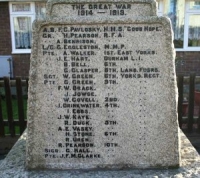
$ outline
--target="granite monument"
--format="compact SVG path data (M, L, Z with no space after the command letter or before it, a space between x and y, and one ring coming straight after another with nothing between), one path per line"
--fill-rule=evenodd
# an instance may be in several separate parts
M26 164L27 168L32 169L42 168L51 169L81 169L104 168L149 168L176 167L180 166L178 121L177 123L177 93L174 60L175 54L173 44L172 31L169 18L156 16L156 2L152 0L118 0L114 1L108 0L50 0L47 4L47 16L45 20L35 21L33 27L33 42L31 60L28 109L28 130Z

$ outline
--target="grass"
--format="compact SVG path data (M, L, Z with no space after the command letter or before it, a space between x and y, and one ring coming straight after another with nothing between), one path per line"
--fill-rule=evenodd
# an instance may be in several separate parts
M15 120L19 120L18 113L18 105L17 100L18 99L14 98L12 100L13 119ZM3 120L6 120L4 121L8 120L7 109L6 105L6 101L7 100L3 99L1 101L2 108ZM27 114L26 116L27 110L27 100L25 97L23 100L24 108L23 108L25 120L27 118ZM5 130L4 128L5 134L10 134L10 132L8 126L5 126ZM20 132L19 126L15 126L15 133L17 134L21 133Z

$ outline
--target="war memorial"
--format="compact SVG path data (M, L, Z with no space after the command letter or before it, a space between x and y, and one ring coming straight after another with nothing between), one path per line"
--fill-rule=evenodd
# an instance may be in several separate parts
M70 0L49 0L47 4L47 15L45 20L38 20L33 23L33 40L29 84L28 111L28 122L27 129L0 166L0 174L6 177L14 175L21 177L143 177L194 177L199 175L200 157L183 133L179 130L177 118L177 99L178 95L174 62L175 54L173 43L173 34L170 21L167 17L157 17L156 1L152 0L101 1L95 0Z

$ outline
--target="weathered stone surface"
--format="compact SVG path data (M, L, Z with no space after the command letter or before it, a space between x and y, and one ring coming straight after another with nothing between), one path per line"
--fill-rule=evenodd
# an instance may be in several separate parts
M108 15L97 13L99 9L93 11L88 7L96 5L100 7L99 3L86 1L74 1L70 4L66 1L50 1L48 7L49 15L46 20L35 22L33 32L33 44L31 61L29 97L27 157L26 164L28 168L78 169L85 168L137 168L176 167L180 165L178 129L176 106L176 82L174 64L174 53L170 23L168 19L163 17L156 17L154 11L155 1L130 1L123 3L119 1L101 3L105 6L111 4L111 10L104 12ZM123 8L116 16L109 16L107 12L112 13L116 4L123 4ZM140 8L135 12L135 6ZM139 13L144 11L144 17ZM81 15L80 8L85 15Z
M91 0L81 1L81 6L77 10L77 5L76 7L77 2L80 4L77 0L73 1L75 0L70 1L70 5L68 2L67 4L65 0L59 0L57 1L53 0L48 2L47 11L48 16L52 18L69 18L73 19L73 18L77 19L77 15L78 15L80 19L80 15L83 16L90 16L92 11L92 17L93 19L97 18L98 22L101 18L106 18L107 20L114 19L123 19L124 15L127 18L143 17L148 16L155 16L156 14L156 5L154 1L150 0L151 1L145 0L129 0L125 2L119 0L115 1L110 1L104 0L100 2L97 0L89 1ZM83 13L85 9L87 9L86 14L87 15L81 15L81 11ZM66 16L66 14L70 14L70 16ZM125 10L124 12L119 10ZM112 14L115 13L116 11L116 14Z
M53 178L57 177L62 178L68 177L73 178L79 177L77 178L87 177L98 178L102 177L102 178L106 177L121 178L121 177L126 178L146 178L154 177L165 178L198 178L200 174L200 157L194 148L189 141L181 131L181 156L182 164L180 168L176 169L158 169L146 170L142 169L134 170L128 170L124 169L118 170L98 170L92 171L76 170L60 171L52 170L54 171L49 170L45 171L46 170L37 170L27 171L25 167L25 150L27 137L27 133L25 132L9 153L0 166L0 177L5 178L29 178L27 177L36 178Z

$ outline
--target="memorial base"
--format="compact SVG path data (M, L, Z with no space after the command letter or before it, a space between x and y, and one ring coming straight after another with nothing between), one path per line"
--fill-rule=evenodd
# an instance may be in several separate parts
M181 131L181 167L176 169L147 169L149 170L144 169L124 170L96 170L98 169L92 170L70 170L62 171L56 170L58 171L52 170L38 170L30 171L26 170L25 165L25 157L26 141L27 135L26 130L17 142L4 160L0 166L0 174L2 178L17 177L24 178L29 177L33 178L40 177L49 177L47 178L54 177L91 177L95 178L96 177L139 177L143 178L146 177L177 177L175 178L182 177L199 177L200 173L200 157L185 135Z

